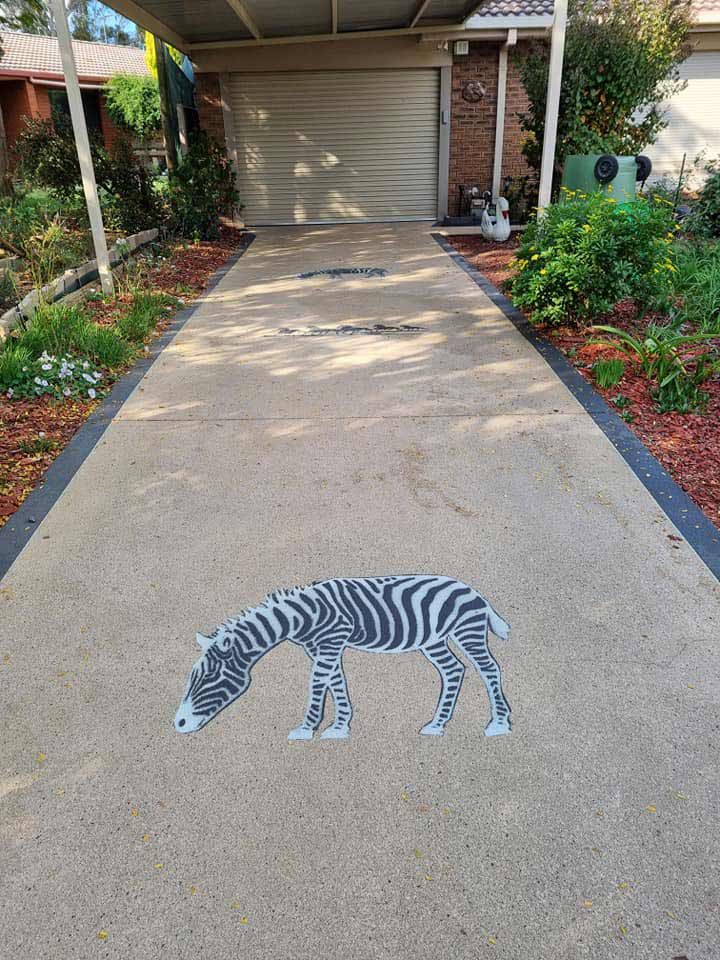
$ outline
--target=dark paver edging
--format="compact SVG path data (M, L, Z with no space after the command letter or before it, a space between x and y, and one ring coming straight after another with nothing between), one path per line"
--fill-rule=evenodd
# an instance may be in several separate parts
M525 317L485 276L468 262L441 234L433 233L433 237L439 245L453 260L483 291L542 357L603 432L678 530L715 576L720 580L720 532L709 519L672 478L642 442L556 347L539 337Z
M0 531L0 580L2 578L30 539L40 523L48 513L99 440L121 407L161 353L173 340L203 302L205 295L217 285L245 252L255 238L254 233L245 233L236 252L212 274L204 291L193 305L177 312L170 324L150 345L149 352L139 359L134 365L115 385L108 395L79 429L48 469L44 478Z

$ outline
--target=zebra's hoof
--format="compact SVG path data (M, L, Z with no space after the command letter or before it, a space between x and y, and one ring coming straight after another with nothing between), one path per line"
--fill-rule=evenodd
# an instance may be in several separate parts
M288 741L299 740L312 740L315 731L311 728L300 726L291 731L288 735Z
M485 727L485 736L497 736L510 733L511 731L511 724L509 720L498 720L492 721Z
M443 736L445 731L443 727L435 724L431 722L427 724L420 730L420 734L427 736Z
M326 728L320 736L321 739L337 740L349 738L350 732L349 727L344 725L340 726L331 725L330 727Z

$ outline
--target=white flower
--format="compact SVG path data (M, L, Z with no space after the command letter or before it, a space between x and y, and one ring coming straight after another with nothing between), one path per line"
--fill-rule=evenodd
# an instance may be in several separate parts
M46 435L44 431L39 431L38 436L40 438L44 438Z
M97 381L102 378L102 373L97 371L93 371L93 376L95 379Z
M95 382L95 378L92 375L85 373L82 374L83 379L90 383L94 385L96 381Z
M41 378L39 377L35 377L34 380L35 384L40 385L42 384Z
M6 395L8 398L12 398L14 394L14 390L11 386L7 391Z
M41 369L45 371L49 371L52 370L52 364L50 363L44 363L46 364L42 364Z
M47 387L49 385L47 380L43 379L41 382L41 383L43 387Z
M88 397L92 398L93 400L96 396L96 392L93 388L89 388L91 389L88 389Z
M68 388L65 388L63 391L63 395L67 397L70 396L71 392L72 391Z
M84 369L88 369L90 365L88 361L86 359L84 362L83 360L82 367Z
M27 372L28 370L29 369L25 366L23 367L22 368L22 372Z

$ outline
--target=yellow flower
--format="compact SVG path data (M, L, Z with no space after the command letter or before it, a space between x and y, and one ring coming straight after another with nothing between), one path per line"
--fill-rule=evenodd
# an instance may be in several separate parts
M540 270L540 274L543 275L545 275L547 272L548 271L544 268Z
M589 233L591 230L591 226L588 224L584 224L583 226L583 230L585 233Z
M539 254L535 254L530 258L532 262L539 260Z

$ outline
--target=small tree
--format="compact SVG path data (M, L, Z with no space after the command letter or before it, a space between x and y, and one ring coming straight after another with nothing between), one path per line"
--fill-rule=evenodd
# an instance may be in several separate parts
M114 123L137 136L140 140L145 140L159 129L161 119L159 90L157 81L151 77L118 74L110 79L105 88L106 102L109 115Z
M570 0L556 150L556 165L572 154L603 153L634 156L655 140L666 124L661 105L683 88L676 68L689 54L687 41L691 20L689 0ZM520 60L520 70L530 103L528 111L520 116L522 128L529 134L522 151L530 165L539 170L544 128L548 71L547 47L536 47Z

